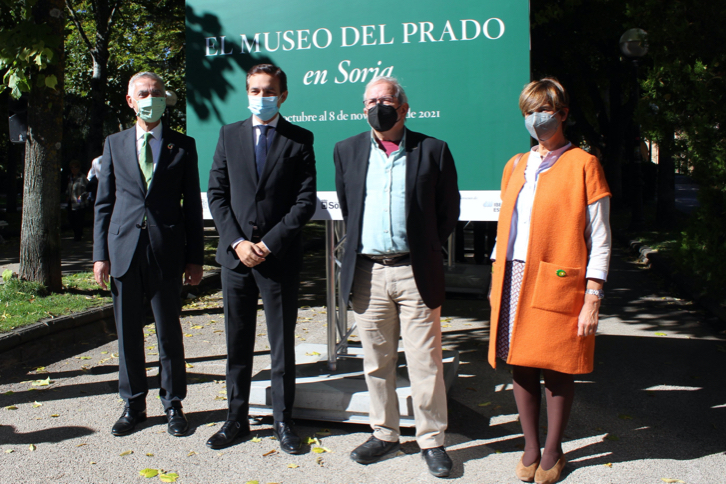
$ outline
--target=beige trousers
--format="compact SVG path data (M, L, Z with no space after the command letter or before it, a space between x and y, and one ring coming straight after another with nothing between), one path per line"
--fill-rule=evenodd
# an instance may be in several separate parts
M421 449L443 446L447 425L447 403L443 372L440 318L440 308L430 309L424 304L415 283L410 261L388 267L358 256L354 279L352 303L356 322L364 353L364 370L370 397L370 420L374 437L389 442L397 441L400 433L399 424L400 416L396 391L396 378L399 336L403 337L404 348L411 387L417 442Z

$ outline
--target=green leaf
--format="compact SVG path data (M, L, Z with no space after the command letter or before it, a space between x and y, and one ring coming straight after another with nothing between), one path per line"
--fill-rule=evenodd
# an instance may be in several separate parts
M160 472L156 469L147 468L140 471L139 472L140 476L147 478L151 478L156 477L159 473Z
M18 407L14 405L9 405L11 406L6 406L5 409L8 410L17 410L18 408Z
M54 52L49 48L44 48L42 52L45 57L46 57L48 61L52 60L54 56Z
M175 473L167 473L165 474L160 474L159 477L161 481L167 483L171 483L176 482L179 476Z
M49 376L48 378L47 378L43 380L36 380L31 383L32 386L47 386L51 383L50 378Z
M257 436L256 436L249 440L254 443L258 443L262 441L262 439Z
M252 481L248 481L244 484L259 484L259 481L257 480L250 480Z
M667 336L667 334L662 332L655 332L654 335L657 336Z
M31 451L35 451L37 448L38 447L34 444L30 444L29 446L29 450Z
M491 405L492 402L486 402L482 403L479 403L478 406L483 407Z
M122 456L125 456L133 454L135 452L132 450L128 450L126 451L125 451L118 455Z

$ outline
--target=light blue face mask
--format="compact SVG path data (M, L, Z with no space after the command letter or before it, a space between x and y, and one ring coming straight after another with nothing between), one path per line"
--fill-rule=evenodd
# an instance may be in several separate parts
M136 100L138 109L136 116L148 123L154 123L158 121L164 113L166 106L166 97L147 97L145 98Z
M560 122L555 115L543 112L535 112L525 117L525 126L531 137L541 141L547 141L557 132Z
M248 96L249 102L249 110L262 121L267 121L273 118L279 112L278 101L278 97L276 96L267 97L253 96Z

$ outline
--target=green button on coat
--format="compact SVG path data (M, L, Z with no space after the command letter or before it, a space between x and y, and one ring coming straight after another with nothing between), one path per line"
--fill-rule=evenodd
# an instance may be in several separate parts
M556 275L559 277L565 277L567 274L565 270L561 270L561 269L556 271Z

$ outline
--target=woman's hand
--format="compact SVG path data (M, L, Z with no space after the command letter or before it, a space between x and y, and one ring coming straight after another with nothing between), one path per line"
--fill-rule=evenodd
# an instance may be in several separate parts
M599 319L599 311L601 300L597 295L585 294L585 298L584 303L578 318L578 330L577 334L580 338L595 334L597 330ZM589 289L602 290L604 285L604 281L599 279L588 278L586 286Z
M586 295L584 304L579 315L578 322L578 330L577 335L580 337L585 337L596 333L599 319L599 315L600 299L596 296L590 295Z

